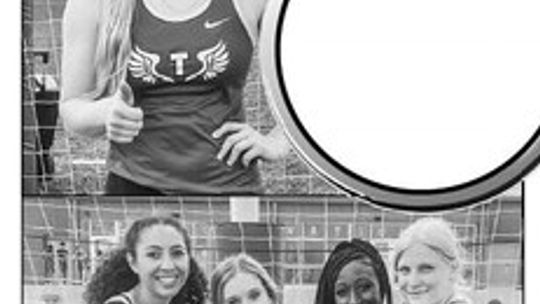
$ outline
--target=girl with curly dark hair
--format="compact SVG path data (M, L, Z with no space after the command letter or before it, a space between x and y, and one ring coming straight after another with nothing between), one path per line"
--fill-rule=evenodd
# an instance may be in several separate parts
M186 231L176 219L168 217L147 217L134 222L126 234L123 247L112 252L99 267L88 285L84 296L87 304L201 304L205 302L207 291L207 280L192 256L190 239Z

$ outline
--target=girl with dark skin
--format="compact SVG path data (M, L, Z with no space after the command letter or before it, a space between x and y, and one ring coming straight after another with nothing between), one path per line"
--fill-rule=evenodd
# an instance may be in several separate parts
M392 296L388 273L379 252L368 242L357 239L350 241L345 241L338 244L332 252L325 265L319 280L316 296L315 304L392 304Z

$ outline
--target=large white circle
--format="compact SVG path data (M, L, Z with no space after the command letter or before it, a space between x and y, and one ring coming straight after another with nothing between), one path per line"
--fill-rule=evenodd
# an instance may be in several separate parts
M486 1L478 0L456 1L335 1L311 0L307 1L289 1L281 33L281 68L290 101L303 126L322 149L342 165L361 176L379 183L406 189L435 189L464 183L486 174L510 159L531 137L540 124L540 6L538 1Z

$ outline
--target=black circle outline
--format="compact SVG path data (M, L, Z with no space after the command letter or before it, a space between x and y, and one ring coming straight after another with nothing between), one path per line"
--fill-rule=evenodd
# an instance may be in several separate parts
M376 182L361 176L345 167L325 152L311 136L302 123L294 110L287 91L283 75L281 57L281 36L287 8L290 0L283 0L278 16L274 47L274 52L278 84L286 107L294 123L304 138L319 155L332 166L352 178L376 189L399 195L426 196L441 194L448 194L474 187L479 187L484 183L498 175L503 175L510 167L533 151L538 150L538 155L532 157L531 162L519 168L518 172L502 179L503 181L483 192L451 203L423 205L403 205L399 203L380 200L366 193L367 197L333 180L327 179L332 183L350 194L364 197L376 204L386 207L417 211L434 211L464 207L491 197L505 190L520 181L524 176L535 168L540 162L540 125L530 139L511 157L501 165L481 176L460 184L434 189L410 189L400 188ZM321 172L326 177L327 173Z

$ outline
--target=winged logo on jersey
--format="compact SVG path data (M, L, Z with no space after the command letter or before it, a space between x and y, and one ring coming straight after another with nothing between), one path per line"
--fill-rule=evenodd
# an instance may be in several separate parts
M143 51L139 47L135 46L135 49L131 52L129 61L128 66L129 71L131 72L133 77L138 78L142 78L143 82L148 82L154 84L159 79L160 79L166 82L175 82L172 78L165 75L160 74L156 69L157 64L161 61L159 55Z
M225 43L221 39L216 45L208 49L200 51L197 55L197 59L201 62L202 66L200 70L191 75L186 78L186 81L189 81L201 75L204 80L208 80L216 77L220 73L224 72L229 62L229 52Z

